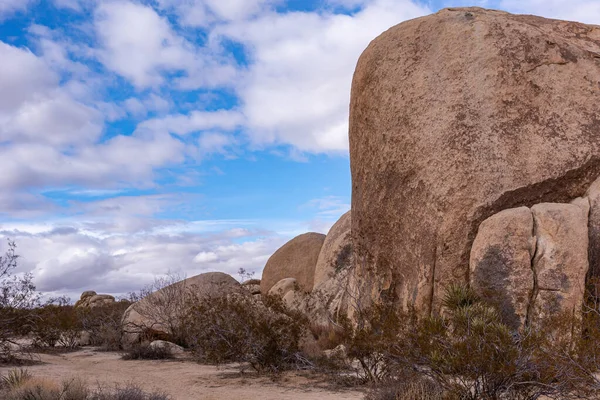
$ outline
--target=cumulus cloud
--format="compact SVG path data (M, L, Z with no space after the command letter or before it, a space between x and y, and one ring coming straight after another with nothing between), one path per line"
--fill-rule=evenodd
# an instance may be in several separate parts
M504 9L517 13L526 13L561 19L577 21L595 24L600 24L600 3L594 0L530 0L526 1L516 0L500 0L500 6Z
M97 52L99 60L108 68L129 80L138 88L156 87L165 83L165 74L174 73L184 73L184 76L175 80L182 87L188 89L203 86L216 86L227 84L233 80L236 70L224 60L219 59L216 53L207 55L195 45L175 33L167 18L160 16L152 7L132 2L107 2L99 5L95 12L94 25L101 47Z
M230 0L226 1L218 0L187 0L183 1L175 0L158 0L158 4L164 9L173 9L179 17L182 24L184 25L200 27L208 26L214 23L226 21L237 21L247 19L259 13L268 10L278 4L284 3L284 0Z
M27 10L29 6L35 3L36 0L0 0L0 21L16 12L23 11Z
M251 62L244 80L237 88L246 118L251 141L258 146L281 144L291 145L302 151L317 152L346 152L348 145L348 115L351 79L359 55L373 38L391 26L409 18L426 14L428 9L407 0L378 0L369 3L354 15L327 13L297 12L281 14L269 13L247 21L232 23L216 28L214 34L243 43L251 53Z
M105 293L120 294L136 290L152 282L155 277L163 275L170 271L177 272L190 276L205 272L222 271L235 276L239 268L260 273L267 259L286 239L272 233L268 236L256 237L254 232L250 231L236 238L244 243L234 243L229 235L217 232L209 232L193 234L185 232L185 224L179 227L171 222L161 222L165 226L170 226L174 230L168 235L156 231L143 234L107 234L104 229L94 230L90 225L64 221L59 227L45 226L6 226L0 232L0 236L9 236L17 241L19 253L24 256L20 261L20 271L33 272L39 290L51 294L67 294L73 298L85 290L94 290Z

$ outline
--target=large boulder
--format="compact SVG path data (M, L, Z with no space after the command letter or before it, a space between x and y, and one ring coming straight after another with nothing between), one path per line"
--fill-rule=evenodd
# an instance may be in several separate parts
M340 217L340 218L330 229L325 239L318 257L314 275L314 280L313 289L317 287L324 282L330 279L338 271L351 262L352 245L351 240L351 211L348 211Z
M242 289L240 283L229 275L221 272L211 272L197 275L175 283L156 291L130 306L125 312L122 321L124 336L123 340L125 345L138 341L142 334L149 332L155 337L163 335L167 337L172 334L172 326L178 324L180 319L185 315L189 300L215 298L236 293L248 293Z
M376 299L386 296L405 308L412 304L424 315L438 311L448 284L468 281L470 249L481 222L502 210L544 202L567 202L584 194L589 185L600 173L600 62L600 27L475 8L444 9L433 15L405 22L390 29L374 40L360 57L353 79L350 112L350 152L353 187L352 196L352 227L355 267L362 297Z
M295 278L300 289L307 292L311 291L313 286L315 269L321 248L326 236L318 233L310 232L298 236L289 241L276 251L268 260L264 268L260 285L262 294L266 295L273 286L282 279L287 278Z

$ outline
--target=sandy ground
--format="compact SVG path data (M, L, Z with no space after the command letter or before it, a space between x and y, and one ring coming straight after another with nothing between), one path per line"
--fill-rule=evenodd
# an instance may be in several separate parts
M239 399L250 400L321 400L364 399L364 393L356 390L335 389L323 379L308 373L287 373L275 381L267 377L260 377L249 371L242 374L233 366L219 368L212 366L201 365L185 359L151 361L121 360L118 353L97 352L92 348L85 348L76 352L60 354L38 354L42 364L26 367L33 375L59 381L71 377L80 377L93 387L98 383L111 386L118 384L122 386L132 382L147 390L160 390L170 395L173 400L218 400L222 399L233 400ZM0 374L5 374L10 368L0 366Z

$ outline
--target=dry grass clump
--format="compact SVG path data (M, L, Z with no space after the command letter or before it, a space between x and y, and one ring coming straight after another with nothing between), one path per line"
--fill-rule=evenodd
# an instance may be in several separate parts
M34 377L25 370L11 370L8 375L2 378L2 386L0 386L0 397L4 400L169 400L169 396L160 392L146 392L139 387L133 384L122 387L106 388L108 387L99 387L95 390L89 389L87 385L81 380L76 378L68 380L63 380L60 385L55 382L50 380Z
M456 400L444 393L442 389L432 381L417 378L415 379L400 381L392 381L376 386L377 387L366 395L365 400L442 400Z

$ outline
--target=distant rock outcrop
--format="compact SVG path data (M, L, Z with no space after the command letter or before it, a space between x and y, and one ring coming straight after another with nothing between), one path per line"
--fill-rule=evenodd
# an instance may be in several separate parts
M75 303L74 308L92 308L106 305L110 305L115 303L115 299L113 295L102 294L98 295L95 291L84 291L79 300Z
M352 85L350 120L350 152L352 176L352 224L355 274L362 296L372 299L388 297L404 308L413 305L423 316L440 310L444 292L449 284L469 282L469 256L480 223L503 210L543 203L567 203L583 194L600 173L600 27L477 8L454 8L399 24L372 41L359 59ZM540 205L532 211L539 227L536 239L546 241L548 259L538 258L540 284L547 284L550 290L537 294L541 301L565 287L557 285L558 260L568 256L562 251L573 239L555 236L544 227L557 223L554 218L583 219L571 206L561 206L557 215L553 207ZM526 282L517 282L522 271L516 266L529 250L524 217L513 215L523 226L506 227L518 235L513 242L499 244L498 255L514 254L517 258L503 267L510 283L516 320L522 320L530 276L525 273ZM579 255L569 254L575 264L562 271L565 284L577 286L584 267ZM590 236L599 237L599 212L593 209ZM600 258L597 243L591 245L595 272ZM579 238L585 234L569 222L568 229ZM580 300L564 297L563 307L569 308ZM484 259L488 248L474 257ZM490 241L501 241L492 231ZM572 252L581 251L579 242Z
M282 279L287 278L295 278L300 289L306 292L310 292L313 287L315 270L320 251L326 236L318 233L310 232L298 236L289 241L276 251L268 260L264 268L260 285L262 295L267 294L274 285Z

